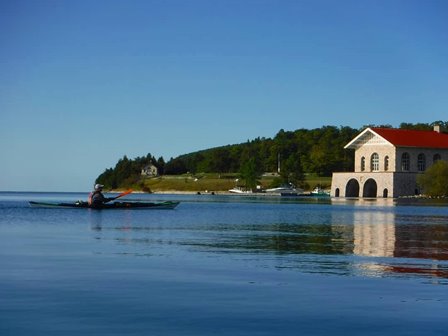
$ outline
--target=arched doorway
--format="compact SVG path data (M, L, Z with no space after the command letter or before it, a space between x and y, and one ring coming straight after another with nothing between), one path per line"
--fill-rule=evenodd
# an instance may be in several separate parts
M388 196L388 190L386 187L383 191L383 198L387 198Z
M355 179L350 179L347 184L346 187L345 193L345 197L359 197L359 191L360 187L358 181Z
M363 197L371 198L373 197L377 197L377 184L375 180L373 179L369 179L365 182L363 190Z
M340 189L338 188L336 188L335 193L335 197L339 197L340 195Z

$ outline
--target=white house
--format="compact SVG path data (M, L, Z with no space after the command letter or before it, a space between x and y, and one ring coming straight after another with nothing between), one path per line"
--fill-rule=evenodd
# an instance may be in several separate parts
M421 193L416 182L418 175L422 173L437 160L448 160L448 134L441 132L440 127L435 126L433 131L424 131L387 128L367 128L343 148L355 150L355 163L354 172L333 173L331 196L336 197L394 197L415 195Z
M158 168L154 165L152 163L144 167L141 171L141 175L149 177L154 177L158 176Z

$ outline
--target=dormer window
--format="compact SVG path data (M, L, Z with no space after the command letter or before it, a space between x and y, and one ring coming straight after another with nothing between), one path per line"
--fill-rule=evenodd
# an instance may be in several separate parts
M406 152L402 154L401 161L401 170L404 171L409 171L410 167L410 157L409 153Z
M373 153L371 157L371 171L379 171L379 155L377 153Z

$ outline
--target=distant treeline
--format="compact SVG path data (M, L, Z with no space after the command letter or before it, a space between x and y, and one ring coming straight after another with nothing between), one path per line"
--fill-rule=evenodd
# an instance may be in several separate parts
M96 183L102 184L108 189L115 189L121 187L127 187L136 183L138 183L141 178L141 173L142 169L150 164L152 164L160 168L159 172L162 171L165 164L163 156L156 160L151 154L148 154L144 157L138 157L134 159L128 159L126 155L118 161L114 168L107 169L96 179Z
M279 168L285 181L290 179L299 185L304 173L312 173L322 176L331 176L332 172L339 171L352 171L354 166L353 162L354 158L353 152L342 148L355 137L359 132L367 127L393 127L390 125L366 125L359 129L348 127L325 126L315 129L300 129L293 131L280 130L273 139L269 138L258 138L244 143L213 148L182 155L171 159L167 163L161 156L158 160L150 154L130 160L125 156L119 160L115 167L107 169L97 178L96 182L103 184L108 188L116 188L123 187L138 183L142 178L141 171L145 166L152 164L157 167L160 175L178 175L188 173L194 174L201 173L242 173L247 167L249 162L259 175L264 172L277 172ZM416 124L406 123L399 124L401 129L432 130L434 125L439 125L444 129L448 129L448 122L439 121L428 124L420 123Z

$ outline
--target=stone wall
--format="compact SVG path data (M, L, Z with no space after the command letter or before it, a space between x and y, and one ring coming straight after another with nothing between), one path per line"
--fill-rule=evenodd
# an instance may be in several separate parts
M394 197L415 195L418 190L416 182L416 176L419 174L413 173L376 172L351 172L347 173L333 173L331 192L331 197L387 197L389 198ZM355 188L347 188L350 182ZM359 188L356 194L356 183ZM374 194L371 193L375 190Z
M371 158L373 153L377 153L379 157L379 172L385 172L385 156L389 158L388 172L402 172L401 162L402 154L406 152L410 157L410 167L409 172L419 172L418 167L418 158L419 154L424 154L426 163L426 169L430 167L434 162L434 157L436 154L440 155L441 159L448 161L448 150L444 149L407 148L405 147L396 148L389 145L382 145L370 146L366 145L361 147L355 151L355 172L362 172L361 165L362 156L365 158L365 168L364 172L371 172Z
M444 149L435 149L415 148L411 148L401 147L396 149L396 157L397 159L395 165L395 171L401 172L401 158L403 153L407 152L410 157L410 172L418 172L418 154L424 154L426 161L426 169L430 167L434 162L434 155L439 154L442 160L448 161L448 150Z
M394 197L407 196L411 196L415 195L420 194L421 191L417 185L417 176L422 173L411 173L399 172L394 174Z
M394 171L395 165L394 163L395 159L395 148L391 145L377 145L373 146L371 145L367 145L361 147L355 151L355 172L362 172L361 165L361 158L364 157L365 159L365 168L364 172L371 172L371 157L373 153L377 153L379 156L379 171L385 171L384 163L385 161L385 157L388 156L389 158L389 167L388 171Z

